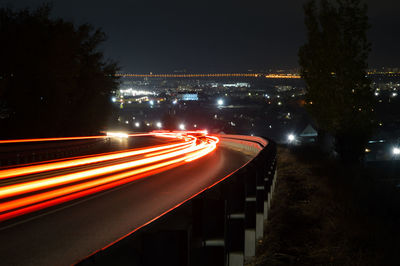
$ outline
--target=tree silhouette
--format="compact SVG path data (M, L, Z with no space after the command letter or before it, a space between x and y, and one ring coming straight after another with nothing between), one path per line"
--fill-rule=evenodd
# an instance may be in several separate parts
M6 8L0 8L0 40L2 49L0 49L0 107L8 113L0 118L0 137L53 136L60 136L82 134L95 134L104 127L111 110L110 95L112 90L117 89L118 81L114 75L118 68L116 63L104 59L98 47L105 39L105 34L99 29L94 29L91 25L87 24L76 26L61 19L50 19L51 7L44 5L33 11L26 9L16 11Z
M369 28L366 5L361 5L360 0L321 0L317 2L313 0L304 4L305 18L305 23L307 30L307 42L299 50L299 63L301 67L301 74L306 83L307 99L307 107L321 131L331 133L335 138L336 150L345 161L358 161L364 153L365 145L372 128L372 118L374 102L370 81L366 76L367 62L370 45L365 34Z

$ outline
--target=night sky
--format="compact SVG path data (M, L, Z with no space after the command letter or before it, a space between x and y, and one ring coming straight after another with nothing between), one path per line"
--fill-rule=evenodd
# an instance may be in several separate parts
M159 73L170 73L175 70L185 69L189 72L239 72L251 69L256 71L271 68L297 68L297 49L305 42L305 32L302 5L306 0L222 1L158 1L96 0L53 0L53 16L63 18L79 24L87 22L102 28L109 38L102 48L107 56L120 62L123 72L140 73L154 72ZM371 67L400 67L400 17L398 13L400 9L400 0L367 0L372 27L368 35L373 47L369 62ZM17 8L26 7L36 7L43 1L31 0L0 0L0 5Z

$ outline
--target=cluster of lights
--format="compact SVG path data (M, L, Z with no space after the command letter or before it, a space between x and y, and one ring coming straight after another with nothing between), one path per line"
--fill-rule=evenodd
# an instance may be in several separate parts
M181 78L202 77L258 77L263 75L261 74L253 74L241 73L221 74L155 74L149 73L151 74L116 74L116 76L127 77L136 77L143 78L147 77L149 78L153 77L158 78Z
M241 87L245 87L249 88L251 86L249 85L251 84L242 82L239 82L235 83L223 84L222 86L227 88L234 87L238 88Z
M127 88L129 89L120 89L119 92L123 95L135 96L150 95L156 95L156 93L154 92L143 90L135 90L131 88Z
M290 74L264 74L258 73L254 74L242 73L218 74L151 74L153 73L147 74L127 74L129 73L124 74L120 73L122 74L116 74L116 76L123 77L150 78L154 77L155 78L186 78L209 77L262 77L274 79L300 79L301 77L300 75Z
M111 132L107 132L107 136L110 137L121 137L125 135L121 135L122 133L115 132L117 133ZM161 129L163 126L162 122L158 121L153 124L156 128ZM181 123L177 125L179 130L186 130L186 125L183 123ZM132 124L137 128L139 128L141 125L142 124L138 121L137 121ZM148 122L144 124L149 127L152 125ZM196 124L194 124L193 127L196 128L199 126ZM125 121L126 124L130 123L128 122L130 121Z

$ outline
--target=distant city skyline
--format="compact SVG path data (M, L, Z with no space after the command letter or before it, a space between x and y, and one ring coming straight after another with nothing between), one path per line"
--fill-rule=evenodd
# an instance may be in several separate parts
M225 77L223 76L251 77L264 76L272 78L289 77L299 78L300 67L295 68L273 68L258 70L254 69L250 69L241 71L232 72L226 71L210 73L210 72L205 73L203 72L191 72L185 69L161 72L136 73L123 71L124 70L120 71L115 75L120 76L143 77L153 76L154 77L161 77L165 75L166 77L181 76L193 77L198 76L214 76ZM400 67L370 67L366 70L368 74L389 74L393 73L397 75L400 74Z
M170 73L176 70L186 69L190 73L204 73L241 72L251 69L257 71L269 69L289 69L297 67L297 53L299 46L305 42L305 31L302 6L305 0L297 1L285 0L277 2L259 1L242 2L222 1L207 2L151 1L142 2L117 0L111 2L103 0L94 1L62 0L53 0L53 17L60 17L78 24L88 23L101 28L109 37L102 47L106 57L117 60L122 67L121 72L138 73ZM400 26L400 19L397 13L400 8L400 1L386 0L377 1L367 0L371 27L368 37L373 44L369 62L369 68L398 67L400 60L399 46L400 40L397 30ZM0 5L18 8L39 6L43 1L33 0L0 0Z

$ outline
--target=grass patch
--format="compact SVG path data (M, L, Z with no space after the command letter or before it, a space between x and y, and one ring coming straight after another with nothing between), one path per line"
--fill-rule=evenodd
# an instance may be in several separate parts
M299 148L291 150L285 147L279 147L278 154L278 181L268 222L265 228L265 236L259 245L256 258L246 265L398 265L397 250L400 246L399 221L400 198L395 186L381 181L373 170L363 167L346 167L333 160L329 159L313 147Z

